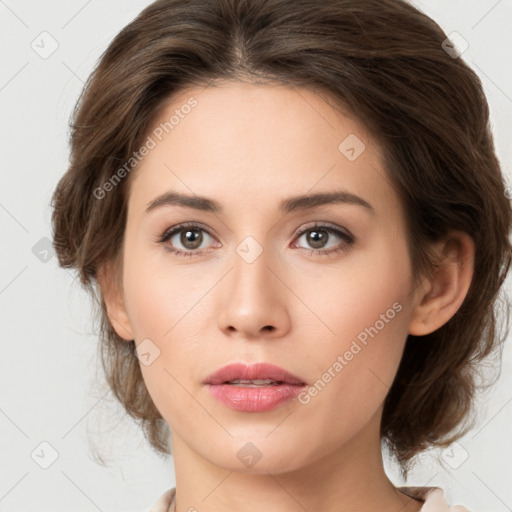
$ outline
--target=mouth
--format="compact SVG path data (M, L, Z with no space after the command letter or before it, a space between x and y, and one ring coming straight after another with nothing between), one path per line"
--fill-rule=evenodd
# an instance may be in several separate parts
M285 384L302 386L306 384L301 378L280 367L267 363L259 363L250 365L242 363L235 363L224 366L209 376L204 383L213 385L226 384L238 386L260 387L264 386Z
M235 363L224 367L212 374L204 382L212 396L231 409L244 412L264 412L272 410L293 399L305 388L306 384L301 378L279 367L265 363L250 365Z
M235 379L235 380L222 383L225 384L232 385L238 387L257 387L274 386L286 383L282 381L275 381L268 379L263 379L245 380Z

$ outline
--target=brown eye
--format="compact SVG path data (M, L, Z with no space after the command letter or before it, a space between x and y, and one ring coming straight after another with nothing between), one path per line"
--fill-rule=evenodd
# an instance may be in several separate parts
M194 224L189 225L181 225L175 226L167 230L157 241L163 244L168 251L181 256L192 256L201 254L207 247L200 247L208 242L208 237L212 239L213 237L206 229Z
M188 229L181 231L180 242L186 249L192 250L196 249L202 244L203 236L200 230L192 230Z
M326 243L327 243L329 236L328 232L325 230L320 230L316 229L314 230L310 230L307 234L306 238L308 243L314 248L323 248Z
M316 225L303 230L298 235L297 240L304 238L306 242L307 246L302 246L300 245L297 247L309 250L310 254L314 254L325 255L340 252L349 249L356 239L350 234L339 229L330 226ZM328 245L334 238L334 244ZM336 243L336 239L343 241L340 243Z

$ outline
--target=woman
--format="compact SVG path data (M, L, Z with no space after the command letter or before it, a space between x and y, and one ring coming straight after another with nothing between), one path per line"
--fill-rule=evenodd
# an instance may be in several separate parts
M151 510L402 511L450 510L440 488L395 487L384 472L381 445L389 449L406 477L415 456L431 446L447 446L467 432L476 386L476 367L502 342L496 311L497 297L510 265L511 210L488 124L488 106L478 78L460 58L456 48L434 21L403 1L160 0L150 5L113 40L86 85L73 118L70 167L57 186L53 200L54 243L61 266L78 268L83 284L102 304L101 352L108 383L129 414L140 421L150 445L161 454L174 453L177 486L162 495Z

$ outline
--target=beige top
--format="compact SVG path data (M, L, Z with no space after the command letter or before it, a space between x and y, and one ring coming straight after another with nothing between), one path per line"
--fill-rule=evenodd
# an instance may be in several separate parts
M412 498L420 499L425 502L419 512L470 512L468 509L460 505L449 506L445 499L443 490L438 487L397 487L402 493ZM174 505L175 493L175 487L166 491L151 508L148 512L171 512Z

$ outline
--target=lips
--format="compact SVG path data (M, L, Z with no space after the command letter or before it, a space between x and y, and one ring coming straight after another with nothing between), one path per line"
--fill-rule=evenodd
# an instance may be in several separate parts
M261 413L271 411L293 400L301 393L305 386L305 382L299 377L279 367L266 363L260 363L249 365L241 363L234 363L221 368L208 377L204 383L211 396L230 408L236 411L247 413Z
M299 377L277 366L267 363L258 363L250 365L239 363L235 363L224 366L209 376L204 383L213 385L228 384L234 384L240 386L255 386L262 385L267 381L266 385L274 385L285 384L302 386L306 383Z

